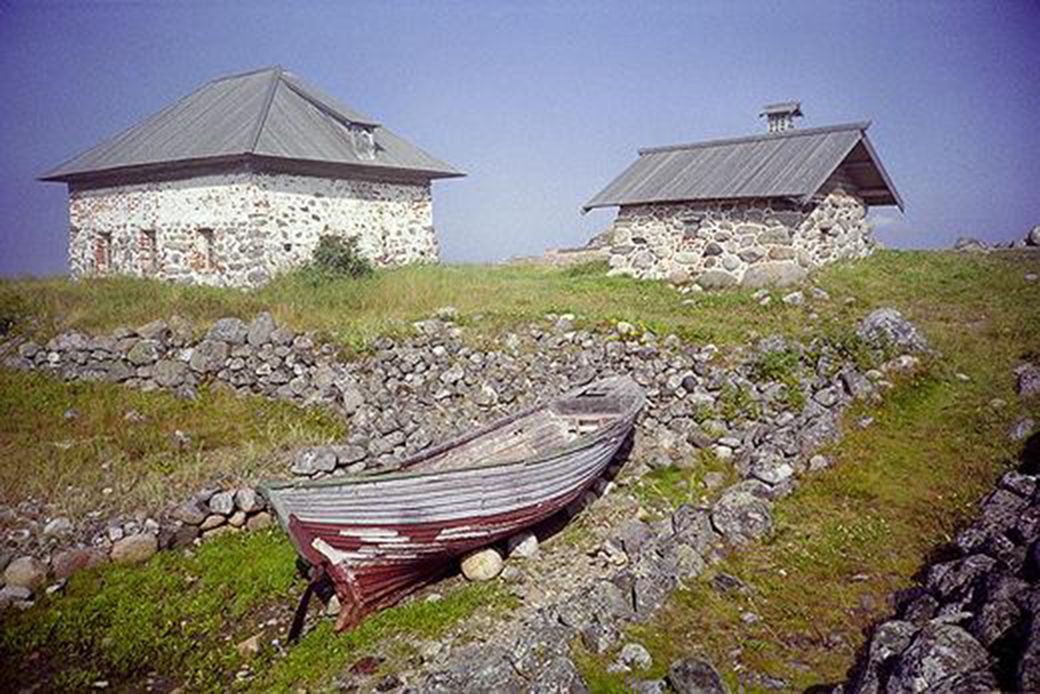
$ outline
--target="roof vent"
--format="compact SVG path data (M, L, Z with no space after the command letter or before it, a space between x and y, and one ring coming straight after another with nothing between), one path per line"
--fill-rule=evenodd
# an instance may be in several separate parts
M765 105L759 116L765 116L767 119L769 133L781 132L794 128L794 117L801 117L803 115L800 109L800 102L794 101Z

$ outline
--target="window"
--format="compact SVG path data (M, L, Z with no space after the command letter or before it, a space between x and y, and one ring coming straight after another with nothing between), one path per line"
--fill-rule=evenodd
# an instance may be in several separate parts
M216 270L214 233L212 229L203 228L196 231L195 245L192 265L194 269L205 272L210 272Z
M145 274L153 274L157 273L159 269L157 239L155 230L143 230L141 234L139 249L140 253L140 265L141 271Z
M290 243L283 243L283 248L285 252L291 252L292 250L292 244Z
M104 273L110 271L111 267L111 255L112 237L111 233L105 232L99 232L95 239L95 265L97 273Z

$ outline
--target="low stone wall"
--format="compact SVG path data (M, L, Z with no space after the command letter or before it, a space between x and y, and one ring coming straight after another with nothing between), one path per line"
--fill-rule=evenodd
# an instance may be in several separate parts
M398 183L245 172L238 172L175 180L70 190L70 269L73 277L122 274L220 286L256 287L280 272L309 261L321 235L358 237L360 250L379 267L438 260L438 246L432 219L432 198L430 182Z
M704 288L718 288L740 284L757 287L773 284L788 284L802 279L808 270L837 259L866 256L871 252L870 228L865 219L865 207L861 199L839 187L832 190L820 202L804 207L778 200L752 200L737 202L645 204L621 207L612 228L614 242L610 254L611 272L646 279L668 279L680 285L694 280Z

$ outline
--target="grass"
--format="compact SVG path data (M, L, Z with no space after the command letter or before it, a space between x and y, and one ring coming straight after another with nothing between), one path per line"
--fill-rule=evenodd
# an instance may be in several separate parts
M697 460L687 467L670 466L653 470L634 481L633 491L644 507L654 513L664 515L670 513L683 504L702 504L714 497L717 492L736 481L733 466L718 459L714 452L709 449L698 450ZM713 490L706 489L704 485L706 473L722 473L724 480Z
M234 674L246 664L235 645L254 634L284 639L283 624L271 630L266 621L271 615L286 616L303 585L295 575L294 550L280 532L267 531L220 537L190 553L160 553L143 567L109 566L73 576L62 595L49 598L25 613L0 613L0 680L8 686L43 679L52 690L87 689L98 679L125 685L149 676L169 679L191 691L226 691L232 689L282 691L329 682L356 658L388 639L436 638L480 607L507 610L514 604L502 584L470 584L450 591L438 603L415 601L383 611L345 635L333 635L330 620L324 620L291 649L281 654L268 644L248 664L251 680L237 681Z
M940 354L923 373L896 387L877 408L859 406L845 415L848 423L868 414L876 420L867 430L846 426L846 438L831 450L836 466L807 478L797 491L775 507L776 531L768 540L729 556L711 571L737 576L749 587L746 592L719 593L706 579L689 583L652 622L633 628L628 636L645 644L654 656L655 667L646 677L661 676L673 658L696 652L714 661L734 689L761 690L746 674L757 671L785 679L793 690L842 680L864 638L864 630L888 611L886 597L894 590L907 587L927 556L973 519L979 501L1018 454L1018 446L1007 439L1009 424L1026 412L1040 419L1040 402L1018 402L1013 392L1012 368L1024 359L1040 356L1040 286L1024 282L1023 273L1040 265L1037 255L996 254L986 257L933 253L885 253L860 266L839 266L820 273L819 283L834 294L857 297L853 306L835 306L831 317L855 316L875 306L894 305L920 325ZM622 680L603 671L611 656L594 657L579 650L583 671L599 685L593 690L612 691ZM758 616L758 621L745 622L745 612Z
M27 497L58 506L62 513L79 514L94 510L141 509L155 511L217 481L235 482L271 473L284 474L284 462L277 461L277 451L344 437L346 425L333 415L317 409L302 409L292 404L203 388L195 401L182 400L163 392L146 393L110 384L58 381L39 373L14 372L0 369L0 501L12 505ZM190 444L179 443L175 434L178 430L190 436Z
M529 266L417 266L379 271L369 277L337 280L316 286L299 274L286 275L255 292L202 287L131 278L72 280L65 278L0 281L0 317L13 321L16 330L47 336L72 328L95 334L178 314L201 326L226 315L249 319L261 310L270 310L278 320L298 330L313 330L348 348L362 349L377 336L405 334L413 320L430 317L439 306L456 306L470 326L492 334L526 321L541 319L546 313L573 312L590 324L624 320L659 334L674 333L688 340L734 345L761 331L803 334L805 327L800 308L783 305L763 307L753 300L749 290L696 295L694 305L682 305L683 296L664 282L642 282L623 277L607 278L601 263L564 269Z

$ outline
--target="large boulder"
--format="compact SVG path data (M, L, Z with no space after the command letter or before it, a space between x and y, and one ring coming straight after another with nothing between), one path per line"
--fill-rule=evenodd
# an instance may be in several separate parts
M954 250L961 252L976 253L983 253L988 252L989 248L987 243L979 239L971 237L959 237L953 246Z
M888 682L886 690L889 694L915 694L926 691L965 692L988 692L997 690L997 683L989 671L990 657L986 650L964 629L952 624L932 623L919 632L905 652L900 656Z
M192 352L190 363L192 369L201 373L215 372L223 368L228 357L229 350L227 342L217 340L207 339L199 343Z
M904 318L900 312L892 308L887 307L872 311L859 325L856 332L858 336L877 348L895 348L905 351L926 351L928 347L927 341L914 325Z
M246 339L249 345L257 347L270 342L272 335L277 327L273 318L269 312L262 312L256 316L249 326Z
M753 265L745 271L741 284L749 288L774 287L782 287L796 284L804 280L807 276L807 271L796 262L780 261L778 262L767 262Z
M1016 377L1016 392L1021 397L1031 397L1036 395L1040 395L1040 367L1031 363L1025 363L1016 368L1014 372Z

